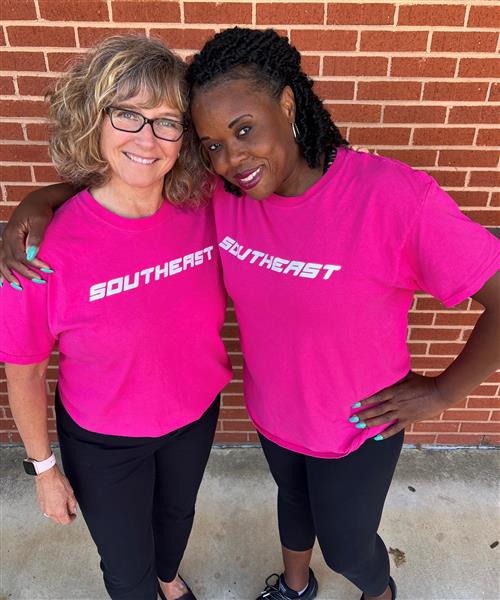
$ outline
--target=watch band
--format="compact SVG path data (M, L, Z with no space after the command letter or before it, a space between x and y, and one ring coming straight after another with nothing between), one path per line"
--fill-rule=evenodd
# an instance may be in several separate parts
M25 472L31 475L39 475L53 467L56 463L56 458L53 452L48 458L42 461L37 461L33 459L29 458L24 459L23 462Z

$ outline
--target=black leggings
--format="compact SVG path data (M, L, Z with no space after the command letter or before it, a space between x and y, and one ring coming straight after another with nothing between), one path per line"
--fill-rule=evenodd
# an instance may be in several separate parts
M380 443L369 439L356 451L342 458L336 459L315 458L284 449L260 435L262 446L272 474L278 486L278 518L281 543L286 548L293 551L304 551L313 547L316 536L326 562L331 569L342 574L367 595L374 596L382 594L388 585L390 573L389 560L385 545L377 533L385 500L401 450L404 434L400 433Z
M164 581L174 580L192 528L197 494L209 455L216 427L220 402L218 397L200 419L169 434L156 438L135 438L97 434L81 428L74 422L56 397L57 426L64 470L73 488L82 513L100 555L105 586L112 600L157 600L158 577Z

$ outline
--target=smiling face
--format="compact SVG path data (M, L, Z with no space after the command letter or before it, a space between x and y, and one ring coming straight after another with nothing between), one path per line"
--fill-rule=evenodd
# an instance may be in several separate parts
M113 187L130 192L143 192L147 191L157 194L162 193L165 175L171 170L177 159L182 143L182 138L176 142L172 142L160 139L154 136L151 126L147 124L138 132L134 133L115 129L111 123L111 119L108 114L103 121L100 139L100 146L102 155L109 165L111 176L108 183ZM167 104L163 103L153 108L147 108L149 98L147 94L143 92L127 100L122 101L116 100L113 105L125 110L121 113L121 118L126 119L127 115L126 109L137 112L150 119L163 118L182 121L181 113Z
M194 124L201 141L210 159L214 171L255 199L264 199L274 193L286 196L294 196L303 193L310 185L315 176L300 153L299 148L293 137L291 125L294 121L295 109L293 92L286 86L278 100L264 90L256 90L252 82L246 79L236 79L196 91L192 105L192 115Z

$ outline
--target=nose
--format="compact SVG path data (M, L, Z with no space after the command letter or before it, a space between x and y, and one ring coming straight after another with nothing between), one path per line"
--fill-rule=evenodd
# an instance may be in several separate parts
M243 146L238 140L234 140L226 146L225 156L226 162L229 168L237 168L247 156L247 151Z
M146 123L140 131L135 134L135 138L136 142L142 145L147 146L151 146L155 144L156 137L154 135L151 123Z

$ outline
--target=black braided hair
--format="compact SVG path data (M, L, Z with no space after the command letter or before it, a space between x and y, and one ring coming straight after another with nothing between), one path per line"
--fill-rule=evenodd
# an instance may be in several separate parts
M309 167L316 168L320 165L321 158L329 153L333 147L348 145L319 98L312 90L313 82L301 69L301 55L288 41L286 37L279 36L272 28L264 31L235 27L215 35L194 57L188 69L187 75L191 98L199 90L237 79L248 79L259 89L267 90L274 98L279 99L285 86L290 86L294 94L296 107L295 123L298 130L297 142ZM224 180L226 190L236 195L242 195L237 187Z

